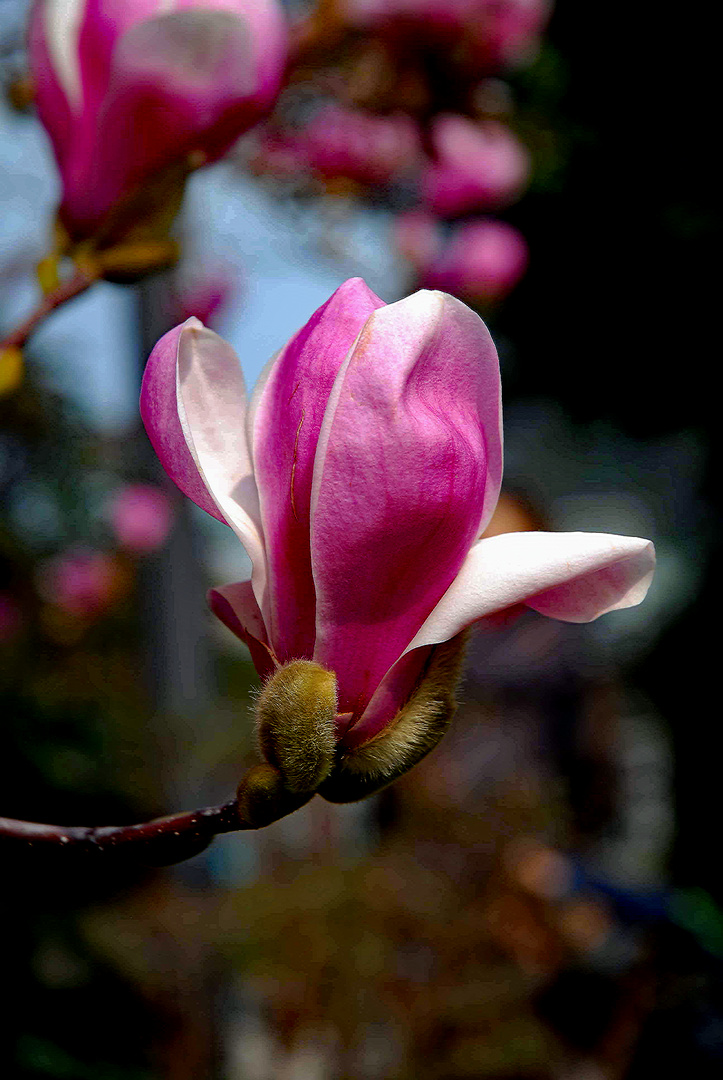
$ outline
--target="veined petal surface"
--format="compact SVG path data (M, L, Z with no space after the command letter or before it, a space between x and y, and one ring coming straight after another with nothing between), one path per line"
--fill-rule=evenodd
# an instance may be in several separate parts
M269 645L262 614L255 597L251 581L244 581L209 590L208 601L210 609L220 620L230 630L246 644L250 651L253 663L259 675L263 678L272 673L276 666Z
M403 651L456 576L471 545L490 516L498 497L502 466L499 370L496 352L485 325L475 313L454 298L439 293L419 292L370 316L334 384L320 434L311 499L311 555L317 602L315 660L338 674L341 710L360 714L384 675Z
M318 438L331 389L341 365L369 315L384 304L360 279L352 279L341 285L280 353L263 377L252 399L250 423L254 472L259 492L261 519L267 550L270 627L269 632L276 654L282 662L297 657L310 657L314 651L316 603L309 542L311 489Z
M243 543L252 561L254 589L259 604L263 605L266 575L263 542L259 525L258 497L252 471L246 436L246 393L240 363L232 347L198 320L192 318L164 336L155 347L147 364L141 395L141 412L147 432L164 468L172 480L203 509L232 527Z
M479 618L518 603L524 603L546 615L570 622L589 622L610 611L636 605L644 599L652 579L655 563L654 545L642 538L590 533L518 532L481 539L471 548L456 578L409 645L408 650L447 640Z

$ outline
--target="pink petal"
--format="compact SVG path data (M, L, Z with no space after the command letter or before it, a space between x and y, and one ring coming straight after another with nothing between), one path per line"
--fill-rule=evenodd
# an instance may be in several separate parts
M313 655L315 632L315 594L309 545L310 503L314 460L320 430L331 388L341 365L368 316L384 303L358 278L345 282L305 325L266 370L253 396L250 422L255 476L260 496L261 519L267 547L270 624L269 631L277 657L281 660Z
M246 548L254 568L253 579L257 599L263 604L265 584L265 567L263 542L259 524L258 499L246 438L246 393L240 364L232 347L193 317L163 337L153 350L144 375L141 396L141 415L152 443L164 468L172 480L203 509L232 527Z
M340 689L340 710L360 714L384 675L406 647L457 574L472 543L487 522L497 500L502 466L498 359L488 331L477 315L458 301L443 294L421 292L372 314L335 382L321 430L315 464L311 508L311 552L317 599L316 660L337 673Z
M412 641L407 651L426 645L447 640L479 618L522 602L548 616L571 622L589 622L609 611L636 605L643 600L651 583L655 562L654 545L646 539L605 534L524 532L504 534L480 540L471 549L456 578Z
M178 347L181 334L186 327L199 327L203 324L192 318L165 334L152 350L144 372L140 400L141 416L151 443L165 471L178 487L201 508L226 524L225 518L209 493L186 442L179 417L176 388Z
M269 647L262 614L254 595L251 581L245 581L209 590L208 602L211 609L221 622L246 644L249 649L255 667L261 679L267 677L276 667L274 657Z

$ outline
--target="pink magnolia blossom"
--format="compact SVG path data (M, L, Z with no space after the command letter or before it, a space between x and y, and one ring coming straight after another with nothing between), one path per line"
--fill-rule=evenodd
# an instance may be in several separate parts
M379 116L360 109L353 109L335 105L327 105L318 111L311 120L297 135L297 145L302 149L311 168L326 178L344 177L366 184L382 184L413 168L420 152L419 135L414 121L406 115Z
M451 216L476 210L503 206L515 200L520 194L529 176L530 166L529 154L513 133L504 125L496 121L476 123L460 115L443 114L434 121L432 138L437 157L426 166L421 179L421 199L434 213Z
M112 494L108 506L108 518L120 548L136 554L145 554L156 550L164 544L173 523L173 509L167 495L155 485L138 482L123 485Z
M35 0L30 19L29 52L39 114L50 136L62 179L61 220L74 238L90 236L119 201L176 160L214 161L272 105L279 88L286 57L286 28L277 0Z
M119 578L119 569L114 559L106 553L88 548L76 548L68 551L50 560L41 568L39 576L39 590L45 600L71 615L82 617L95 617L108 608L118 594Z
M296 657L313 660L335 675L338 688L337 745L344 752L359 748L390 727L416 686L435 646L448 641L477 620L520 602L557 619L581 623L642 601L653 573L653 545L645 539L603 534L526 532L480 538L496 506L502 473L501 407L498 358L486 326L472 310L447 294L423 291L386 306L360 279L344 283L267 366L249 402L237 356L227 343L193 318L166 334L153 349L145 374L140 407L151 442L171 479L204 510L232 526L253 563L252 577L211 591L213 612L248 645L259 673L265 677Z

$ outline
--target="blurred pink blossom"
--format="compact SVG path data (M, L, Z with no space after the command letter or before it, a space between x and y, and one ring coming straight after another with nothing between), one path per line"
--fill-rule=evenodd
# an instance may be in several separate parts
M554 0L483 0L480 20L474 34L478 54L488 67L498 69L528 63L533 60L539 48L540 38L549 20Z
M192 276L189 274L181 277L179 282L173 291L173 322L178 318L184 320L194 315L206 324L212 324L219 313L228 303L241 284L239 271L228 267L215 266L204 269L196 267Z
M547 24L552 10L552 0L340 0L343 17L352 25L377 30L393 26L397 34L406 27L413 33L420 27L443 34L443 41L451 35L464 36L465 45L472 51L480 66L488 70L495 70L528 62L533 59L539 46L539 39Z
M43 599L71 615L85 617L97 616L109 607L118 594L120 579L119 568L111 555L89 548L76 548L68 551L46 562L40 569L38 579L39 591Z
M138 482L123 485L111 497L108 507L108 516L119 547L135 554L145 554L156 550L164 544L173 522L173 510L170 499L160 488L151 484Z
M59 216L74 239L91 236L123 198L136 192L154 176L176 161L214 161L271 107L278 92L286 60L287 30L278 0L35 0L30 17L29 54L39 114L50 136L64 188Z
M432 138L437 157L427 165L421 179L421 198L433 212L443 215L454 215L480 209L488 209L508 204L518 197L528 178L530 170L530 155L513 133L504 125L496 121L477 123L459 115L443 114L434 121Z
M343 177L365 184L383 184L415 168L420 151L419 135L416 125L410 117L401 113L388 116L380 116L358 109L352 109L336 105L327 105L318 111L297 136L297 145L302 149L311 168L317 173L327 178Z
M286 180L297 180L308 175L310 167L306 149L294 133L263 125L248 137L253 140L250 160L251 168L256 172L267 174Z
M473 301L490 302L503 298L519 282L527 267L529 255L527 245L520 231L507 223L491 219L479 219L457 224L448 235L430 216L418 210L399 217L396 227L396 241L398 249L412 264L422 285L447 291Z

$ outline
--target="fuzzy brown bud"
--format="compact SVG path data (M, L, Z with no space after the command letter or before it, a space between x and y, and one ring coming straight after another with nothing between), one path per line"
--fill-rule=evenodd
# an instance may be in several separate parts
M261 750L267 762L279 770L288 791L296 793L313 792L329 774L334 764L335 746L335 717L337 710L337 692L335 675L313 661L295 660L279 669L263 686L257 702L258 733Z
M448 728L456 708L455 692L459 681L467 636L467 631L450 640L434 647L429 660L409 700L390 725L369 741L354 749L341 753L332 773L319 788L319 794L330 802L341 803L356 801L376 792L411 769L435 747Z
M243 778L238 788L237 797L238 815L242 828L252 829L263 828L301 807L313 797L313 792L293 793L288 790L279 771L268 764L263 763L252 767Z

